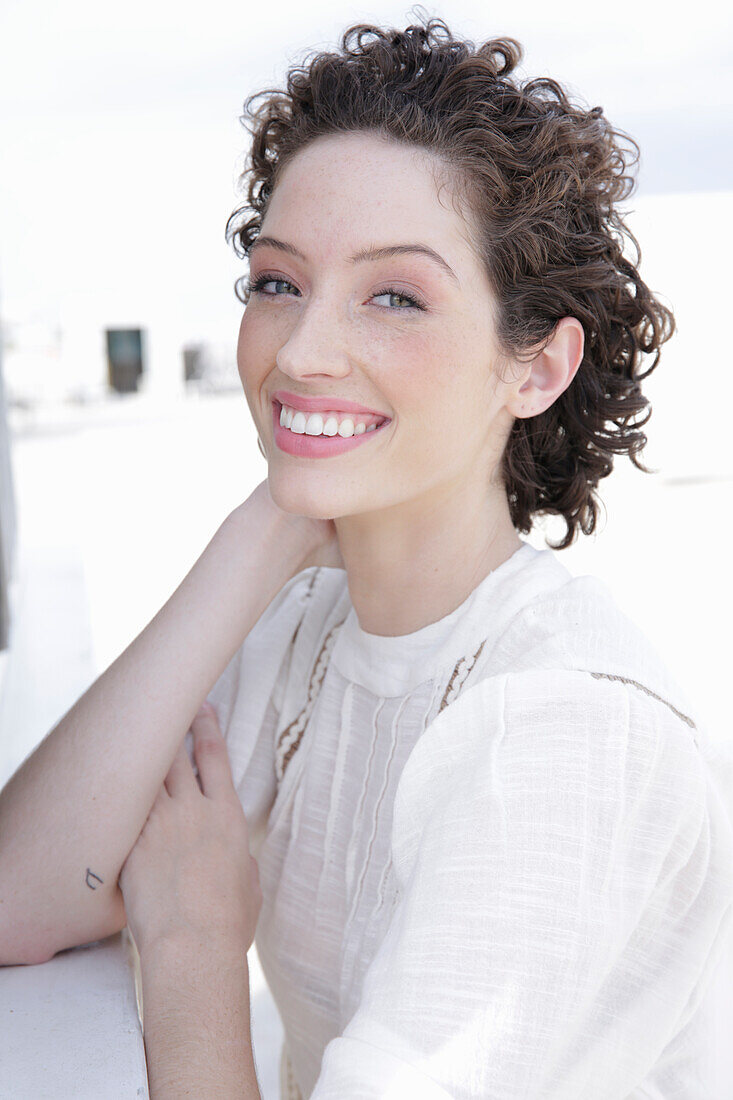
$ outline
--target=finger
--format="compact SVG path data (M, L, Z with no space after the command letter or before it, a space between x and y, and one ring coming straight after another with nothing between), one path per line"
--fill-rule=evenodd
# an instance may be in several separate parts
M194 751L203 793L208 797L215 798L223 795L228 796L235 792L226 743L221 732L216 712L210 704L204 703L204 708L196 715L192 727L194 738Z
M198 786L191 762L183 740L179 746L164 782L165 788L171 797L181 796L198 790Z

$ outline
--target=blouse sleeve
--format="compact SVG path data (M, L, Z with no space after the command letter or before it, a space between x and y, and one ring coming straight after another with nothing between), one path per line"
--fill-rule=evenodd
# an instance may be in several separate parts
M226 741L233 779L247 819L252 851L257 849L276 790L274 763L274 728L279 715L282 692L292 659L294 637L307 609L313 579L314 567L298 573L284 585L262 614L207 695L216 711L221 730ZM187 733L189 755L193 753L192 732Z
M623 1100L661 1056L668 1042L690 1019L730 918L733 895L730 824L711 810L704 764L688 726L665 704L622 682L592 679L585 671L533 670L485 680L465 692L428 727L405 764L395 799L391 841L397 899L388 928L367 970L358 1007L340 1035L328 1043L312 1098L499 1100Z

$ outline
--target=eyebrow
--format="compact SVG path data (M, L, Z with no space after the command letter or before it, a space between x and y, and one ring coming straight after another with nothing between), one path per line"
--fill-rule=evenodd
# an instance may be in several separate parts
M376 260L399 255L412 254L419 254L424 255L431 259L443 269L456 283L460 285L458 278L453 270L439 254L428 245L416 244L400 244L361 249L349 258L351 263ZM260 236L255 239L250 248L250 254L259 246L269 245L274 248L296 257L306 263L305 255L291 244L270 236Z

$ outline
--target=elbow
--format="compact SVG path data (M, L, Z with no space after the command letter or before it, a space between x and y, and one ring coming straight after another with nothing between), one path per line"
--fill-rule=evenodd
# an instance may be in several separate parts
M55 950L50 949L46 946L29 945L17 941L11 937L0 932L0 967L24 965L38 965L49 961L56 954Z
M31 923L9 918L0 895L0 966L35 965L49 961L61 949L57 946L52 948L48 939L44 940L40 937L34 937Z
M21 959L12 957L7 957L0 947L0 967L27 965L38 965L50 961L54 956L55 952L49 953L45 951L41 953L37 953L34 957L29 958L25 957Z

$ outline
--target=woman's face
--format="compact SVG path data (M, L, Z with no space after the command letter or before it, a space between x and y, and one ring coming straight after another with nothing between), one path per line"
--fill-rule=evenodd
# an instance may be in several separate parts
M250 257L250 281L269 276L248 301L240 327L237 364L248 404L267 455L269 485L274 501L286 511L318 518L335 518L410 504L427 509L473 486L487 495L490 475L499 460L514 417L505 405L509 392L494 372L498 359L494 322L494 300L484 270L467 242L467 227L447 188L438 193L428 153L369 134L359 133L318 138L298 153L281 174ZM377 431L362 434L358 445L339 454L308 456L289 453L276 444L272 394L283 389L299 396L351 401L391 419ZM390 253L395 245L430 248L439 258L413 250ZM359 259L357 254L380 249L383 254Z

